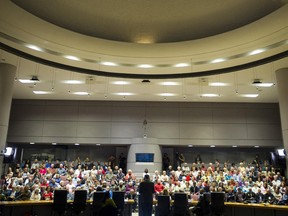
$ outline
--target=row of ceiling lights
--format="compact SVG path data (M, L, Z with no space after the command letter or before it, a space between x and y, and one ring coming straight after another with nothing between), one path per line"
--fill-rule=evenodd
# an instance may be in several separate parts
M258 79L252 83L252 84L257 87L271 87L275 84L273 83L263 83ZM36 84L40 80L30 79L19 79L19 82L26 84L30 84L32 83ZM208 84L209 86L220 87L229 86L229 84L220 82L212 82ZM84 84L84 81L76 80L65 80L61 82L63 83L70 84ZM162 82L158 83L161 85L168 86L182 85L178 82L174 82L168 81L170 82ZM88 96L94 93L83 91L79 92L73 92L72 94L83 96ZM205 94L200 94L200 97L218 97L222 96L219 94L215 94L207 93ZM252 98L257 97L260 95L258 94L239 94L236 92L239 96ZM36 91L36 90L32 92L35 94L52 94L56 92L52 91ZM111 82L112 84L119 85L127 85L131 83L127 81L114 81L116 82ZM135 95L134 93L124 92L118 92L120 93L115 93L116 95L125 96L130 96ZM178 94L170 93L160 93L159 96L166 97L176 96ZM69 93L71 93L70 90Z
M52 142L51 145L57 145L57 143L56 142ZM77 143L74 143L75 146L79 146L81 144ZM35 142L31 142L28 144L33 145L35 144ZM101 146L101 144L97 143L98 144L94 144L97 146Z
M210 145L211 148L215 148L217 146L213 145ZM54 142L50 144L54 145L58 145L57 144L56 142ZM34 145L36 143L34 142L30 142L31 145ZM73 144L76 146L77 146L81 145L78 143ZM195 147L192 145L188 145L189 148ZM231 146L234 148L235 148L239 147L236 145ZM254 148L258 148L261 147L257 145L255 146L254 147ZM101 144L97 143L98 144L94 144L97 146L101 146Z
M114 67L117 66L123 66L136 67L146 69L158 67L173 67L177 68L190 67L193 65L197 65L213 63L220 63L229 60L236 59L242 57L251 56L256 55L281 46L286 45L288 44L288 40L284 40L279 42L257 49L239 54L236 55L223 58L218 58L211 60L207 61L195 62L192 63L190 59L188 63L186 62L182 62L170 65L168 64L162 65L142 64L134 65L136 64L131 64L117 63L110 61L100 61L89 59L84 59L76 56L59 53L56 53L59 56L61 56L67 59L75 61L94 62L101 65ZM41 52L51 53L55 53L54 51L52 52L50 50L42 48L38 46L19 41L18 43L23 44L27 47L33 50L35 50Z

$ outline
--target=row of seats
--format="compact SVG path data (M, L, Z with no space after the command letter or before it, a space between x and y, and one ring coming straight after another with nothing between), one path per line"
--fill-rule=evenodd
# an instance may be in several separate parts
M175 193L174 196L174 202L171 209L170 204L170 196L160 195L157 196L157 204L155 210L155 216L167 216L171 215L176 216L182 216L194 214L203 216L208 215L220 216L223 215L225 206L224 204L224 200L225 194L223 193L218 192L215 192L211 193L204 193L195 207L192 207L195 209L189 209L188 198L186 194L184 193Z
M155 216L167 216L172 214L182 216L188 214L189 207L187 194L183 193L174 193L174 202L171 210L171 203L170 196L162 195L157 195L157 204L155 210ZM209 213L213 213L213 215L222 215L224 208L224 193L214 192L212 193L204 193L202 198L199 201L195 208L199 208L198 214L203 216L203 212ZM67 209L67 190L55 190L54 192L53 209L54 213L58 214L59 216L64 214ZM78 215L86 209L87 195L87 190L75 190L74 200L70 207L74 215ZM102 206L105 192L101 191L96 191L93 195L92 211L94 216L99 216ZM125 203L124 200L125 192L115 191L112 197L117 207L118 215L123 215Z
M63 215L68 209L74 215L78 215L82 212L85 211L87 204L87 191L85 190L75 190L74 199L73 203L70 205L67 204L67 190L55 190L54 192L53 207L53 211L55 216L56 214L60 216ZM100 212L103 205L104 198L105 192L101 191L97 191L93 194L93 198L92 207L93 215L96 216L100 215ZM116 192L113 192L113 199L117 207L118 215L123 215L125 202L124 200L125 192L118 191L114 191Z

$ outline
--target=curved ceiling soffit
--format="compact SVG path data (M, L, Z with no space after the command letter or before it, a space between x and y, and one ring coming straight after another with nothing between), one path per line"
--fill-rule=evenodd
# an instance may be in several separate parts
M48 1L30 0L29 2L20 0L11 0L15 5L39 18L59 27L88 36L114 41L141 43L147 42L154 43L165 43L189 41L202 38L208 37L237 29L262 18L272 13L285 5L285 0L256 0L252 1L246 0L235 0L231 1L221 0L216 1L206 0L200 0L188 1L184 0L172 1L159 0L151 2L146 0L130 1L121 1L82 0L80 5L78 0L62 1ZM85 12L85 16L81 15Z
M56 68L68 70L85 74L100 76L115 77L131 78L138 79L142 78L147 79L157 79L178 78L207 76L220 74L232 72L250 68L254 67L275 61L288 56L286 48L284 46L284 51L279 51L278 54L272 54L269 56L264 57L260 60L250 61L249 60L244 63L239 63L238 65L225 67L225 66L219 69L212 69L197 71L192 70L184 73L184 72L164 74L157 73L148 74L138 73L119 72L115 72L106 70L97 70L89 69L77 66L73 66L68 64L59 63L53 60L49 60L45 59L33 54L30 54L21 48L17 49L10 46L6 44L0 42L0 46L2 49L19 56L38 63ZM284 40L286 41L281 41L276 44L268 45L274 48L288 44L288 40ZM244 53L236 56L235 58L237 58L245 56ZM230 55L229 60L233 59L234 57ZM196 66L199 62L193 62ZM207 62L203 62L200 64L209 63ZM17 42L12 40L9 41L18 43ZM3 32L1 36L3 37ZM22 43L19 44L23 45Z
M90 75L112 77L126 78L137 79L161 79L180 78L199 77L215 75L233 72L247 69L255 67L269 63L288 57L288 50L279 53L262 59L234 66L217 69L212 70L200 71L192 71L183 73L171 74L136 74L113 72L99 70L95 70L78 67L64 64L52 61L35 56L19 50L7 45L3 43L0 43L0 48L10 53L26 59L35 62L48 66L80 73Z

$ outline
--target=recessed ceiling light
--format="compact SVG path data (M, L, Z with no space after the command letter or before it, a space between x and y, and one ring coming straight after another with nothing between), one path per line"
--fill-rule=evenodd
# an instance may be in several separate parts
M158 84L162 85L169 86L175 86L180 84L177 82L168 81L166 82L161 82Z
M255 98L259 96L259 94L258 94L243 94L241 95L242 97Z
M119 65L113 62L103 62L100 64L107 66L116 66Z
M84 84L84 81L76 80L65 80L61 83L70 84Z
M227 86L227 84L226 83L218 82L213 82L208 84L210 85L208 86Z
M30 79L19 79L18 78L19 82L26 84L29 84L34 83L36 82Z
M142 64L137 66L140 68L152 68L153 66L149 64Z
M76 147L77 146L81 145L79 143L75 143Z
M125 92L118 92L120 93L116 93L116 95L124 96L128 96L135 95L133 93Z
M179 64L175 64L174 67L187 67L191 65L187 63L177 63Z
M115 81L113 82L112 83L112 84L121 85L126 85L131 83L127 81Z
M26 45L26 47L30 48L30 49L43 52L43 49L35 45Z
M175 94L173 93L160 93L159 96L163 96L165 97L168 96L166 97L175 96Z
M214 148L216 146L214 145L210 145L211 148Z
M81 95L85 96L86 95L90 95L90 93L86 92L73 92L73 94L77 95Z
M207 93L205 94L201 94L202 97L218 97L221 95L212 93Z
M33 91L34 94L51 94L54 92L46 91Z
M155 43L155 39L152 35L146 34L141 34L139 35L134 38L133 37L133 41L136 43L143 44L151 44Z
M248 53L248 55L254 55L259 54L265 51L265 49L258 49L254 50Z
M227 59L221 58L217 58L219 59L215 59L210 62L212 63L218 63L223 62Z
M76 61L80 61L80 58L79 58L75 56L67 55L63 56L67 59Z
M30 142L31 146L32 145L36 144L34 142Z

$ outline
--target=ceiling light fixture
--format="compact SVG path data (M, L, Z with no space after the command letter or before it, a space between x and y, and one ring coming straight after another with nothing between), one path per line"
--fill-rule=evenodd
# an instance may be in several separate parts
M119 65L113 62L103 62L100 64L107 66L116 66Z
M140 68L153 68L153 66L149 64L142 64L137 66Z
M258 85L262 83L260 79L254 79L252 83L252 85Z
M34 94L43 94L41 95L46 94L52 94L52 92L46 91L33 91Z
M273 83L261 83L256 86L260 87L271 87L275 84Z
M115 81L113 82L112 83L112 84L119 85L124 85L131 84L127 81Z
M175 94L173 93L160 93L159 96L170 97L171 96L175 96Z
M30 79L19 79L19 83L20 82L24 84L30 84L35 82Z
M218 82L213 82L208 84L210 85L208 86L217 86L215 87L219 86L217 87L226 86L228 85L226 83Z
M31 81L34 82L39 82L40 80L39 81L38 76L34 76L36 75L32 76Z
M80 59L78 57L69 55L67 55L63 57L66 57L64 58L75 61L80 61Z
M160 85L170 86L174 86L179 85L179 84L180 83L171 81L167 81L165 82L161 82Z
M259 79L254 79L252 83L252 85L260 87L270 87L274 85L273 83L264 83Z
M85 81L75 80L67 80L63 81L63 83L68 84L83 84L84 82Z
M202 97L218 97L221 95L212 93L207 93L205 94L201 94Z
M259 94L258 94L243 94L241 95L242 97L255 98L259 96Z
M223 62L227 59L221 58L217 59L215 59L210 62L212 63L218 63Z
M120 93L116 93L116 95L125 96L129 96L133 95L133 93L125 92L118 92Z
M89 95L91 94L87 92L86 92L75 92L72 94L78 95L82 95L80 96L84 95L82 96Z
M34 50L38 51L43 52L43 51L44 50L39 47L35 45L31 45L30 44L26 45L26 47L31 49Z
M191 65L187 63L177 63L179 64L175 64L174 67L187 67Z
M259 54L265 51L265 49L259 49L252 51L247 54L249 55L254 55Z

